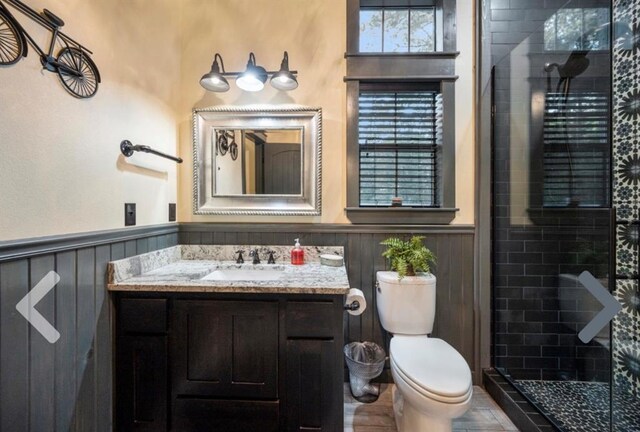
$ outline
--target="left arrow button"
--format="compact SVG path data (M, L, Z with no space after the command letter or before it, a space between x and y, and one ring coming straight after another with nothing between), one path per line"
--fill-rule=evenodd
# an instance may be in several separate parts
M16 308L19 313L24 316L27 321L50 343L54 343L60 338L60 334L35 308L38 302L44 298L55 286L60 280L60 276L54 271L49 271L36 285L30 292L17 303Z

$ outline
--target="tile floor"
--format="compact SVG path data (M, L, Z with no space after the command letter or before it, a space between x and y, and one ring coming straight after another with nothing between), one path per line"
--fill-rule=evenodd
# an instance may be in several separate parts
M597 432L610 430L610 403L611 389L608 383L577 381L541 381L519 380L515 383L522 387L531 398L567 432ZM614 387L614 416L615 430L624 431L640 431L640 400L631 394Z
M381 395L376 402L369 404L358 403L351 395L348 384L345 384L345 395L344 416L345 432L396 432L395 422L393 415L391 392L393 384L383 384L381 388ZM453 428L455 432L497 431L519 431L500 408L482 388L475 386L474 391L472 407L463 417L454 420Z

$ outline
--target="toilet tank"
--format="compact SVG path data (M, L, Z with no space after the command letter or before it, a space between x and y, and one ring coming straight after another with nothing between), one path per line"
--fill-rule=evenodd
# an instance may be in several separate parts
M416 276L408 276L399 281L397 272L377 272L378 287L376 289L376 298L377 308L381 324L385 330L393 334L420 335L430 334L433 329L435 315L436 293L436 278L431 274L420 274Z

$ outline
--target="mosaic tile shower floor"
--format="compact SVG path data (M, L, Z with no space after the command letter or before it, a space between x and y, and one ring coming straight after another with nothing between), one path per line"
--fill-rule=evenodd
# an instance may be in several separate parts
M544 381L520 380L516 382L526 394L550 417L567 432L604 432L610 430L609 407L610 392L608 383L583 382L575 381ZM616 432L640 432L640 400L626 395L615 395L615 414L614 419Z

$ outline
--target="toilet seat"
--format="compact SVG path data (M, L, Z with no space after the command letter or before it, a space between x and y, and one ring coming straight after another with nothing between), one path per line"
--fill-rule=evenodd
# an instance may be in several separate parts
M466 402L472 392L472 380L469 367L464 359L451 345L440 339L423 336L410 336L396 335L391 339L390 354L391 366L402 380L419 394L426 398L448 404L454 404Z

